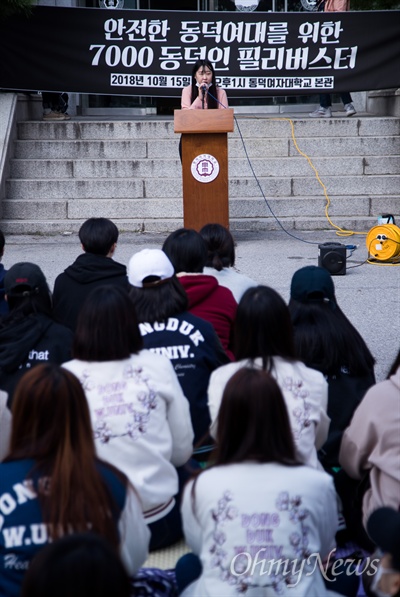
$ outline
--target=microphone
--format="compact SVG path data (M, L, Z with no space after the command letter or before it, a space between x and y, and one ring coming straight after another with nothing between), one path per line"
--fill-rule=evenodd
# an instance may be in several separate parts
M204 96L208 88L209 87L205 84L204 83L201 87L202 92L203 96Z

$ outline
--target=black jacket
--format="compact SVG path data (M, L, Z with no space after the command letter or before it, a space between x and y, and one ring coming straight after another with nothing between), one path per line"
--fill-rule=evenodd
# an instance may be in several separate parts
M81 307L84 301L93 288L109 284L122 286L128 289L129 287L125 266L108 257L88 253L84 253L77 258L75 262L56 278L54 287L53 298L53 313L56 320L67 326L73 331L75 331L78 315Z
M61 364L71 359L71 352L73 337L73 333L66 327L54 322L51 318L43 314L33 313L16 321L0 321L0 389L8 392L8 406L10 407L15 387L23 374L34 366L43 363L52 363Z

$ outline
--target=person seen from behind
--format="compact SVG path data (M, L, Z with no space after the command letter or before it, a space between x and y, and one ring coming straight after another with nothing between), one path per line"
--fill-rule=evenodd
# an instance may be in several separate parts
M212 465L186 485L182 503L182 514L185 538L193 553L182 557L176 568L178 589L184 597L202 597L206 595L222 595L230 597L248 593L260 597L275 595L293 595L297 597L324 596L329 595L318 565L308 569L308 574L298 572L311 554L319 554L322 560L333 550L337 521L336 498L332 479L326 473L300 463L297 457L287 410L281 390L273 377L261 369L242 367L229 380L224 389L219 416L216 453ZM298 574L281 574L286 561L294 564Z
M56 364L46 363L37 366L27 372L17 385L14 398L11 442L10 451L0 466L0 493L2 506L0 542L0 596L19 597L24 576L31 560L45 545L71 532L84 533L89 531L105 538L116 552L120 553L128 574L134 575L148 555L149 531L144 521L138 496L123 473L98 458L93 439L89 409L80 383L74 375Z
M102 286L92 290L84 303L78 318L73 347L73 360L62 365L78 377L86 394L92 419L92 427L97 453L101 458L122 470L135 488L140 498L145 519L151 531L150 550L169 546L182 537L179 507L179 496L186 472L184 466L192 455L193 447L193 433L188 402L184 396L172 365L168 358L144 349L133 303L127 291L117 286Z
M230 290L220 285L215 277L203 273L207 258L207 246L201 235L193 229L181 228L171 233L164 242L162 248L174 267L175 272L187 295L189 303L189 312L196 316L204 319L212 324L230 360L234 359L231 333L236 314L237 304Z
M0 319L0 389L8 393L8 407L12 408L13 393L16 385L24 372L44 362L60 364L71 357L73 334L68 328L54 321L52 306L52 297L45 276L38 265L27 262L15 263L7 272L4 281L5 295L10 311Z
M203 274L212 275L218 280L220 285L230 289L235 299L238 303L247 289L258 285L254 280L238 272L235 267L235 243L232 235L228 229L220 224L216 223L212 223L204 225L199 232L206 244L207 248L207 258L206 265L203 270Z
M79 238L83 252L63 273L59 274L55 280L53 298L55 319L75 331L78 315L85 299L93 288L107 284L117 285L126 289L129 287L126 276L126 266L112 259L116 251L119 234L117 226L108 218L90 218L83 223L79 231Z

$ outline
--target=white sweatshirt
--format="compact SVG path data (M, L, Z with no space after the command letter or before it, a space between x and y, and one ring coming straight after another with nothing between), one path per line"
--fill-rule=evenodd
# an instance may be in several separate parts
M185 488L182 505L182 515L185 538L192 551L200 557L203 569L200 578L185 589L181 596L205 597L209 596L228 597L243 594L247 597L275 597L279 595L298 597L323 597L329 594L325 588L319 565L318 553L322 561L335 547L334 539L337 526L336 496L332 478L324 472L303 466L290 467L274 463L245 462L238 464L214 467L202 473L195 482L194 493L192 480Z
M211 267L203 267L203 274L214 276L218 281L220 285L230 289L237 303L239 303L243 295L249 288L257 286L258 283L250 278L238 272L232 267L225 267L219 271Z
M296 448L297 455L301 462L316 468L320 468L317 457L317 451L325 442L328 432L330 420L327 413L328 385L322 373L307 367L301 361L289 361L279 357L274 357L271 374L276 380L282 392L287 408ZM222 366L213 372L210 379L208 391L208 401L211 419L211 434L215 439L217 430L217 418L225 386L234 373L244 366L252 366L247 359ZM261 359L255 359L255 366L261 368L262 364Z
M140 497L146 522L150 523L163 517L171 510L174 504L173 496L178 493L178 477L175 467L183 465L192 455L193 432L189 410L189 404L183 393L170 361L166 357L153 354L147 350L143 350L127 359L108 362L83 362L75 359L62 365L76 375L82 383L89 404L96 447L98 456L123 471L134 486Z

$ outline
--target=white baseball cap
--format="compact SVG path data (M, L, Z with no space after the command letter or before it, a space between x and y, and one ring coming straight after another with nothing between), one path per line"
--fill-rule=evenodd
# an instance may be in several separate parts
M148 284L142 282L147 278L151 276L159 278L160 279L150 283L152 285L171 278L174 274L174 268L171 262L165 253L159 249L143 249L133 255L130 259L127 270L128 281L132 286L142 288Z

